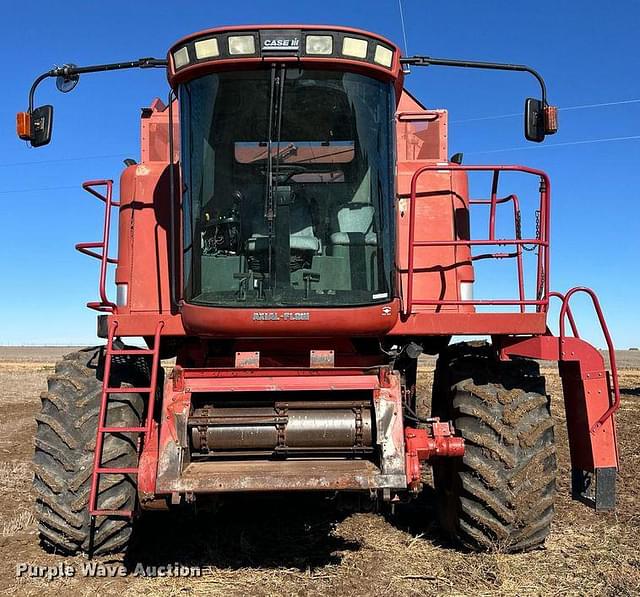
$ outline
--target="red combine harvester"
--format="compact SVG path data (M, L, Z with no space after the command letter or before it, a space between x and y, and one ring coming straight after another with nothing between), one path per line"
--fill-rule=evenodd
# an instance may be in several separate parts
M117 202L111 180L89 181L82 187L104 203L103 239L76 248L100 261L99 300L87 305L98 312L98 333L107 346L78 351L58 363L42 400L35 442L36 510L42 542L60 553L125 551L137 514L233 492L307 491L360 492L391 505L417 496L423 487L423 465L431 465L443 527L467 548L519 551L541 546L551 526L556 479L554 428L543 378L534 359L558 361L563 384L573 476L573 496L600 510L613 509L618 461L614 419L619 397L613 347L594 292L577 287L563 295L549 291L550 183L545 172L522 166L462 165L461 153L447 158L447 111L427 109L403 88L404 68L429 65L522 71L536 77L542 97L525 103L525 137L538 142L557 130L555 109L547 104L544 80L528 66L401 56L396 45L374 34L342 26L223 27L191 35L172 46L166 60L146 58L131 62L83 67L67 65L42 74L31 88L28 111L18 115L18 135L37 147L51 140L52 106L34 107L34 90L46 77L55 77L60 91L70 91L83 73L132 68L166 67L170 90L166 104L157 99L141 115L141 161L126 160ZM608 345L612 371L608 373L600 352L580 338L568 302L577 291L591 296ZM421 411L415 383L419 354L438 355L430 413ZM523 221L525 200L499 191L499 181L517 176L533 182L531 222ZM552 335L546 323L551 298L561 299L559 336ZM487 266L514 264L514 286L503 295L504 281ZM484 199L470 198L469 180L480 175L490 182ZM111 209L118 208L118 253L110 255ZM450 344L451 336L491 336L491 343ZM108 265L115 264L115 301L106 293ZM160 359L176 357L172 374L165 378ZM128 347L122 339L144 337L146 348Z

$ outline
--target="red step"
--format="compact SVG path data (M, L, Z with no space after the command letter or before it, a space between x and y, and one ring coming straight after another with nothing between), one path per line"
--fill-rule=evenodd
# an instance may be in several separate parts
M149 387L127 387L113 388L110 387L102 389L108 393L118 393L122 394L129 393L151 393L152 389Z
M112 510L99 509L95 510L90 510L90 516L114 516L133 517L133 511L129 510Z
M128 432L132 433L134 432L139 433L143 433L146 431L146 427L125 427L114 426L110 427L102 427L98 429L102 433L119 433Z

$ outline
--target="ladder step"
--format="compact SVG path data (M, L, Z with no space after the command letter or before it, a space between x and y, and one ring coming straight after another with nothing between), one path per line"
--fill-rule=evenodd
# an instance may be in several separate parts
M114 388L108 387L104 389L108 394L115 393L123 393L121 394L130 393L150 393L152 388L147 387L141 388L143 387L128 387Z
M130 517L133 515L133 511L129 510L115 510L99 509L90 510L90 516L121 516Z
M155 351L152 349L125 349L119 350L113 350L109 352L109 356L132 355L145 355L149 356L155 354Z
M110 426L112 427L100 427L98 432L107 433L133 432L140 433L146 432L146 427L140 427L142 426L134 427L120 427L116 426L116 427Z
M138 467L99 467L93 470L99 474L138 474Z

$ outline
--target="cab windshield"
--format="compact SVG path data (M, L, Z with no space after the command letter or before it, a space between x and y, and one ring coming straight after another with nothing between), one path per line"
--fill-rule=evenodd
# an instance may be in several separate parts
M275 65L258 70L210 74L181 85L179 92L182 137L183 229L185 300L191 303L222 306L318 306L361 305L392 300L393 232L393 166L392 143L393 92L391 84L354 73L314 70Z

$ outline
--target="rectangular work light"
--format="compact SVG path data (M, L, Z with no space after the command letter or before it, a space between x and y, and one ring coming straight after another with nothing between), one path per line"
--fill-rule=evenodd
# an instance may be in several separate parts
M333 51L333 38L329 35L307 35L306 37L305 50L307 55L331 55Z
M173 54L173 60L175 68L177 69L181 68L189 63L189 56L187 47L186 46L176 50Z
M359 58L366 58L367 54L368 43L366 40L348 37L344 37L342 47L342 55L349 56Z
M228 43L229 54L234 55L249 55L255 53L255 40L253 35L242 35L240 36L229 36Z
M375 62L390 69L392 62L393 54L392 50L391 50L386 47L381 45L377 45L375 51L374 58L374 62Z
M194 45L195 49L196 58L199 59L213 58L219 56L220 52L219 51L218 41L215 37L210 39L207 39L196 41Z

